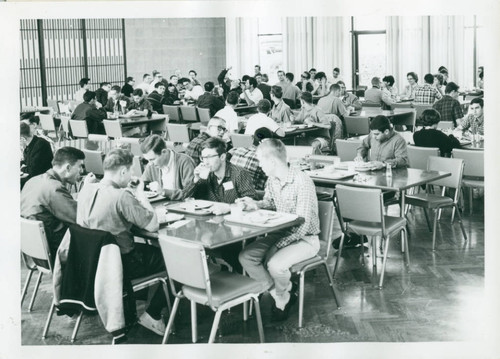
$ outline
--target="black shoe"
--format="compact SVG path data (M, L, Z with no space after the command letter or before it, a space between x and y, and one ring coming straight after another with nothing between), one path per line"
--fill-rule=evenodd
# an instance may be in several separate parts
M297 295L291 293L289 302L286 304L284 310L281 310L276 307L275 302L273 305L272 312L271 321L276 322L282 321L286 320L289 316L289 313L291 308L295 303L297 299Z
M333 248L337 250L339 249L341 240L342 237L340 235L339 237L333 240L332 243Z

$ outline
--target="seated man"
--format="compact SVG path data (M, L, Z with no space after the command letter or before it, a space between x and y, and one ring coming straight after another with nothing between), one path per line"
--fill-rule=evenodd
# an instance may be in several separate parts
M96 96L96 101L98 102L103 106L107 105L108 99L108 94L111 88L111 84L108 82L101 82L100 85L99 89L95 90Z
M143 181L148 184L150 189L157 191L168 199L173 200L180 200L184 199L183 189L187 187L193 180L193 173L195 166L193 159L185 154L179 153L167 148L164 140L159 135L153 135L146 138L140 147L145 159L149 161L142 176Z
M123 265L124 277L129 280L154 274L165 270L165 267L162 254L159 248L135 242L131 231L132 225L151 232L158 232L159 226L156 214L144 193L142 179L137 186L131 186L131 170L133 155L128 151L121 149L114 149L107 154L103 162L104 176L101 182L84 186L78 196L77 217L77 223L84 228L95 229L109 232L114 235L121 252ZM161 316L161 310L167 303L162 289L158 288L152 298L145 312L139 319L139 324L159 335L163 335L165 331L165 325Z
M303 92L301 96L301 111L296 117L294 123L301 123L320 128L319 136L309 136L298 138L297 143L299 145L312 145L315 154L321 154L323 150L329 147L330 141L330 134L331 122L325 115L321 108L313 104L312 95L308 92ZM331 85L335 87L339 85Z
M130 99L121 93L121 87L116 85L117 86L113 86L109 92L109 97L107 102L104 108L107 112L114 112L112 113L118 112L123 114L127 112L126 108L127 109L130 103Z
M372 119L370 126L370 133L367 137L363 139L361 146L357 150L357 155L354 161L363 161L367 160L369 152L371 148L370 160L379 167L382 168L388 163L393 167L407 167L409 163L407 151L407 144L403 137L393 130L392 126L389 120L386 116L380 115Z
M90 83L89 85L90 79L88 78L82 78L79 82L80 89L75 93L74 97L75 101L76 101L79 103L84 101L83 95L88 91L90 90Z
M271 98L274 103L274 105L271 111L270 116L276 123L280 124L285 124L289 122L293 122L293 114L290 108L283 100L283 91L282 87L278 86L272 86L271 91Z
M216 88L222 92L216 95L212 94L215 86L213 82L209 81L204 84L205 91L198 99L197 103L197 107L202 108L208 108L210 111L210 117L214 117L215 113L224 108L224 100L222 96L223 88Z
M312 92L311 92L313 95L321 97L326 96L329 92L329 88L330 90L331 83L328 82L326 74L323 72L317 72L314 78L314 88Z
M133 91L132 96L133 102L132 100L127 108L128 112L132 111L136 114L140 114L141 115L146 116L152 112L153 108L150 102L145 98L143 90L138 88Z
M451 134L448 136L437 128L440 121L440 113L434 109L425 109L420 118L423 128L412 135L416 146L427 147L438 147L440 151L441 156L446 157L450 157L453 148L460 148L460 142Z
M83 161L85 157L84 153L78 149L71 147L62 147L56 152L52 161L52 168L46 171L45 173L32 178L28 181L21 192L21 202L20 211L23 218L43 221L52 259L54 259L58 248L68 228L68 225L76 223L76 212L77 204L67 189L67 185L73 185L77 183L83 170ZM83 180L85 184L95 181L95 176L91 173Z
M264 98L262 92L257 88L258 86L256 79L249 76L245 81L242 82L241 86L242 92L240 98L246 101L249 106L259 105L257 104Z
M268 100L262 99L258 104L257 109L259 113L251 116L248 120L246 125L245 134L253 135L256 129L264 127L268 128L272 133L276 133L277 136L282 137L285 135L284 130L271 118L267 116L271 109L271 104Z
M164 83L160 81L159 81L154 84L154 90L150 91L150 92L147 98L147 101L151 104L152 110L160 114L163 114L163 105L168 103L164 103L164 96L166 89L166 87Z
M105 134L104 127L102 123L102 120L107 118L107 114L101 103L96 101L96 93L91 91L86 91L83 96L84 102L80 103L75 109L72 114L71 119L76 120L86 121L87 123L88 132L91 134Z
M315 185L307 174L288 165L285 145L280 140L274 139L265 139L257 149L257 157L263 170L269 177L266 185L264 199L257 202L249 198L237 200L245 205L246 209L269 209L298 215L305 220L303 224L294 229L273 233L258 239L240 252L239 259L241 264L250 277L260 282L269 289L275 303L272 320L283 320L287 318L289 311L295 300L296 296L291 292L292 288L290 267L317 254L320 247L318 235L320 231L318 212L318 206Z
M200 134L189 143L186 149L185 153L193 159L197 166L201 161L201 154L203 147L203 143L210 138L213 137L223 138L227 131L225 122L222 118L214 117L208 122L206 131L200 132Z
M366 90L364 96L366 105L367 104L371 104L382 105L382 91L380 88L380 78L376 77L373 77L371 81L372 87L372 88Z
M339 85L340 89L340 98L346 108L351 107L355 110L359 111L360 110L362 109L362 105L357 96L356 96L352 93L346 91L346 87L345 83L341 80L337 81L337 85Z
M21 148L23 148L23 158L21 170L25 175L21 177L21 188L23 187L27 180L35 176L42 174L51 168L51 164L53 157L51 146L49 142L33 134L29 125L24 122L20 122L20 134Z
M441 121L452 121L455 128L457 125L457 120L464 117L462 107L457 99L459 95L459 86L453 82L449 82L445 88L445 94L441 99L434 103L433 108L438 111L440 115Z
M424 77L424 85L419 87L415 91L415 103L422 104L432 104L436 101L442 98L441 93L433 86L434 82L434 76L431 74L426 74Z
M484 115L483 111L484 105L484 100L481 98L473 98L470 103L468 115L463 118L460 122L459 128L464 132L468 130L472 133L476 133L480 135L484 135Z
M262 74L258 73L255 76L255 78L257 82L257 88L262 92L263 96L263 98L268 100L271 101L271 97L270 94L271 90L271 86L270 86L264 82L263 82L262 78Z
M127 77L124 85L121 89L121 91L124 96L128 98L130 97L134 89L135 79L132 77Z
M213 206L212 210L214 214L222 214L230 211L229 204L234 203L237 198L247 197L258 198L253 184L252 179L246 171L226 161L226 144L222 139L213 137L206 140L203 144L203 149L201 155L202 163L195 168L194 173L194 179L192 185L185 189L185 197L192 195L196 198L225 203L228 205Z
M324 113L329 114L334 114L341 119L348 115L354 108L351 106L346 106L341 99L341 89L339 84L332 84L330 87L330 91L328 95L323 97L319 99L317 105Z
M287 101L291 108L293 109L297 108L297 103L300 99L301 91L298 87L293 84L294 77L293 73L289 72L285 74L285 81L286 85L282 87L283 91L283 95L282 98L287 100L289 101Z
M236 91L230 91L227 95L225 102L225 107L217 112L214 116L224 119L227 126L228 134L235 133L239 133L240 127L237 113L234 109L238 103L239 95Z
M204 92L201 86L199 85L194 85L192 81L188 78L183 78L179 80L179 83L183 86L185 90L184 97L185 100L192 100L197 101L198 99Z

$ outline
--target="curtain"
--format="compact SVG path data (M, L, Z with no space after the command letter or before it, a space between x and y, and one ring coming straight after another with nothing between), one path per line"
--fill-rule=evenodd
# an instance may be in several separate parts
M254 66L259 63L258 21L258 18L226 18L226 66L232 66L231 73L241 78L244 74L253 75L254 73Z

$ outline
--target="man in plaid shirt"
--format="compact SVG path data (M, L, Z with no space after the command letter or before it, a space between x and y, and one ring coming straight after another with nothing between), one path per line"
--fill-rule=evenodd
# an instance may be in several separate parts
M415 102L421 104L433 104L437 100L441 99L442 97L441 93L433 86L434 80L434 76L431 74L426 74L424 77L425 84L422 86L416 89L415 94Z
M441 116L441 121L452 121L455 128L457 125L457 119L460 119L464 117L462 107L457 99L459 95L459 86L453 82L449 82L445 88L445 95L438 101L434 103L433 108L439 112Z
M226 132L226 124L224 119L218 117L214 117L207 123L207 128L205 132L201 132L198 136L191 141L186 149L185 153L191 157L192 157L196 165L200 164L201 160L200 161L201 152L203 148L203 143L207 140L212 137L217 137L222 138Z
M271 295L275 301L272 319L276 321L286 319L296 297L292 292L291 274L290 269L293 265L316 255L319 250L319 240L318 235L320 231L317 198L314 184L308 175L297 169L288 166L286 158L286 150L284 145L279 139L265 139L257 149L257 157L263 170L269 177L266 185L264 199L260 201L255 201L247 197L236 201L244 204L247 209L265 208L287 213L296 214L305 220L303 224L291 230L283 231L270 234L266 237L258 239L243 250L239 256L240 262L250 277L254 278L268 288Z
M459 127L464 131L468 130L472 133L476 133L480 135L484 135L484 115L483 110L484 106L484 102L482 98L473 98L469 106L469 114L465 117L462 120Z

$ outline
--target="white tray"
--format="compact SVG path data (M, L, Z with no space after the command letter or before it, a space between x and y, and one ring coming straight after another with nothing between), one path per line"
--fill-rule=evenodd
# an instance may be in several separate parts
M358 173L354 172L339 170L315 170L313 171L303 171L311 177L315 178L336 179L340 179L352 177L356 175Z
M277 212L266 210L256 210L258 211L247 212L243 212L243 215L237 217L231 214L224 216L225 221L232 223L268 228L295 221L298 217L298 215L281 212Z

